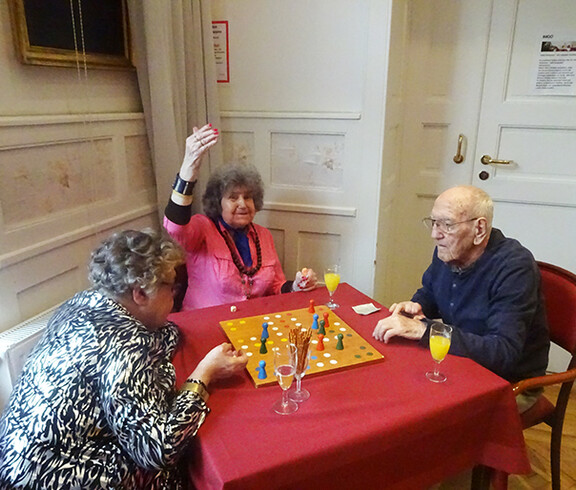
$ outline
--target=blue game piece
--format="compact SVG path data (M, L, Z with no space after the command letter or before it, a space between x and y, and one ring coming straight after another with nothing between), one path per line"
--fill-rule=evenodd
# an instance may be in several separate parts
M265 321L262 325L263 330L262 331L261 339L267 339L269 338L268 327L268 323L266 322Z
M266 363L263 359L259 362L259 366L256 370L258 371L258 379L266 379L267 377L266 368L265 370Z
M317 329L319 328L318 321L319 316L318 314L314 314L313 317L313 323L311 327L313 329Z

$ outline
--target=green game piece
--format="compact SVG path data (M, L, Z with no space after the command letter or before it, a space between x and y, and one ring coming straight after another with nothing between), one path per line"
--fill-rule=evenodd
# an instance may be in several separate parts
M341 333L337 335L338 341L337 340L336 350L344 350L343 341L343 333L342 335Z
M324 320L320 320L319 334L326 335L325 326L325 322Z
M261 340L260 354L265 354L268 352L266 346L266 340L267 339L263 338Z

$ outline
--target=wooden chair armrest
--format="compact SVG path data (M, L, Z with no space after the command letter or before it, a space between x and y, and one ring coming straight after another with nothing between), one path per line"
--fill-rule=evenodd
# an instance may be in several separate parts
M547 374L547 375L526 379L518 382L513 385L512 389L515 395L517 395L529 389L537 388L557 384L561 384L567 382L576 380L576 367L567 371L560 373Z

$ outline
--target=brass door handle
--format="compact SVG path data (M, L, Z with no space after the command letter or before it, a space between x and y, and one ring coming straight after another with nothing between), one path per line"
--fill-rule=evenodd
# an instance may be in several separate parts
M507 165L511 164L512 160L502 160L492 159L492 157L488 155L483 155L481 158L481 163L485 165L494 164L503 165Z
M462 147L464 136L463 134L460 134L458 138L457 150L456 154L453 158L453 161L458 164L462 163L464 161L464 157L462 153Z

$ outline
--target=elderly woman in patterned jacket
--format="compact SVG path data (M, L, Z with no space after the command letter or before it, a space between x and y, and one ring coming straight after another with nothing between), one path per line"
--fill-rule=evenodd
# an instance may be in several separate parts
M199 129L193 127L193 134L187 138L185 156L173 186L172 196L165 210L164 227L186 250L187 289L183 301L182 309L193 309L234 302L256 297L313 289L317 282L316 273L311 269L304 268L296 273L294 281L286 281L274 244L272 235L268 229L253 222L256 213L262 208L264 191L261 177L255 167L241 164L218 167L209 178L203 197L204 214L192 214L193 189L199 174L203 155L218 142L218 131L207 124Z
M182 390L175 390L175 372L170 360L179 338L177 326L166 321L173 304L172 290L175 277L175 267L183 262L183 252L175 242L152 231L122 231L105 240L92 254L89 274L93 289L79 293L58 309L50 321L43 337L28 359L0 422L0 488L52 489L149 488L180 489L183 485L178 467L178 459L201 425L209 410L207 404L209 382L241 372L246 364L247 356L233 350L230 344L222 344L212 349L190 375Z

